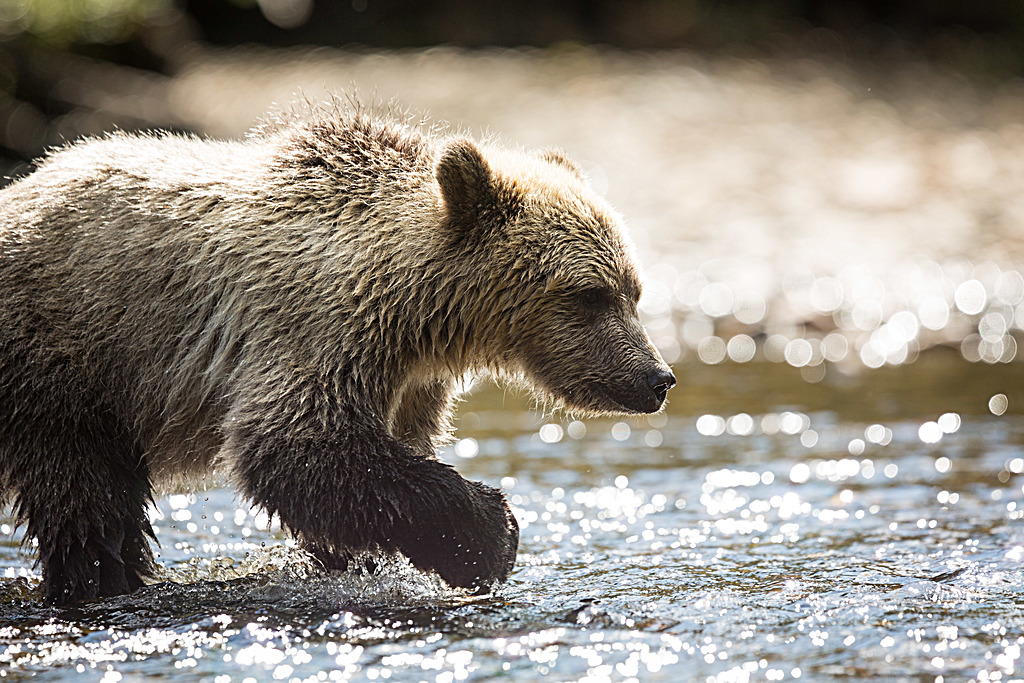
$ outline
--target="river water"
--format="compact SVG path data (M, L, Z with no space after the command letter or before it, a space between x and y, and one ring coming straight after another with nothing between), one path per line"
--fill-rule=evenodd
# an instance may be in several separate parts
M153 510L163 580L132 595L56 610L38 604L38 572L10 518L0 519L0 677L61 679L338 680L770 681L805 680L1007 681L1024 679L1024 370L1018 351L1024 320L1019 190L1024 180L1024 118L1019 83L987 91L920 66L885 74L838 65L706 61L690 55L627 55L588 51L565 54L440 52L363 55L321 53L204 53L151 93L193 129L235 135L283 88L345 87L350 82L474 129L490 128L530 145L561 144L578 158L631 223L647 278L641 313L680 380L665 414L637 419L577 420L538 413L517 394L481 382L460 405L458 441L441 455L465 475L505 489L522 529L517 567L509 582L489 597L468 597L392 557L371 574L325 574L313 568L275 524L218 482L161 496Z

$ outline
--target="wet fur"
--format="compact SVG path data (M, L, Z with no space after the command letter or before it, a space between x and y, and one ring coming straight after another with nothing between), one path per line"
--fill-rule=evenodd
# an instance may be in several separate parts
M58 604L134 590L154 571L146 512L153 487L218 471L228 473L247 497L275 515L329 565L362 548L397 550L454 585L480 589L507 578L515 559L519 529L500 491L464 479L433 455L449 436L456 383L467 374L486 372L527 379L548 402L585 413L657 411L638 374L662 364L635 316L640 284L617 218L587 187L578 168L559 151L530 155L432 133L387 116L337 104L282 117L240 142L219 142L169 135L117 135L76 143L47 157L36 172L0 192L0 501L11 502L39 546L47 601ZM580 304L579 293L597 286L605 296L600 313Z

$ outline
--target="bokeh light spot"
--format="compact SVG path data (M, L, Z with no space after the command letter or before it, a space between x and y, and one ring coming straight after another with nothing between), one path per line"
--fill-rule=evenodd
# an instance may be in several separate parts
M988 407L991 413L998 416L1004 414L1008 408L1008 400L1006 394L999 393L991 397L988 403Z
M968 315L975 315L981 313L987 302L987 294L984 286L979 280L971 279L962 283L957 287L954 298L954 302L959 310Z

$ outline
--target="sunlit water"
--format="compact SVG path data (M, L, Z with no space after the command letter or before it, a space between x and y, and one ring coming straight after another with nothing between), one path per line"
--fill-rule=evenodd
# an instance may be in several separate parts
M461 439L444 455L467 476L505 487L523 529L517 568L509 583L489 598L469 598L397 561L371 574L323 574L311 567L269 520L221 487L161 498L154 514L166 580L129 596L54 611L38 605L37 573L12 540L0 550L0 675L89 676L108 679L185 674L191 679L489 680L497 678L568 680L790 680L795 679L1020 680L1024 635L1024 421L1016 411L994 416L985 397L1002 393L1020 406L1021 366L993 366L927 356L911 365L810 384L791 367L680 364L681 392L702 390L710 379L720 388L708 405L732 408L699 414L678 410L642 420L579 422L538 417L498 391L484 389L463 405ZM973 382L961 392L923 396L924 414L911 401L947 373Z
M536 414L515 395L481 386L460 406L459 440L442 455L466 476L505 488L522 529L516 571L491 597L469 597L395 559L372 573L323 574L310 564L273 522L220 486L161 497L153 514L163 581L130 595L59 610L41 607L31 549L23 553L10 519L0 520L0 677L227 680L548 680L735 681L819 680L1024 681L1024 363L1017 347L1024 339L1020 186L1024 186L1024 99L1013 83L987 100L965 85L926 74L895 74L888 85L908 88L895 100L869 95L872 78L804 63L786 69L736 61L706 63L690 55L473 54L442 52L360 56L341 53L200 55L158 94L189 127L234 136L274 98L346 87L355 78L368 91L533 145L566 146L631 222L647 275L641 310L653 338L680 377L666 414L643 419L582 421Z

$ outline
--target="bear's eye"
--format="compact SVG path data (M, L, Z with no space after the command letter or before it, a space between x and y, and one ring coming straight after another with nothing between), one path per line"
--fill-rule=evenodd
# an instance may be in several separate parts
M599 288L595 287L591 287L583 290L578 295L578 299L585 307L590 308L596 307L599 304L606 298L605 292Z

